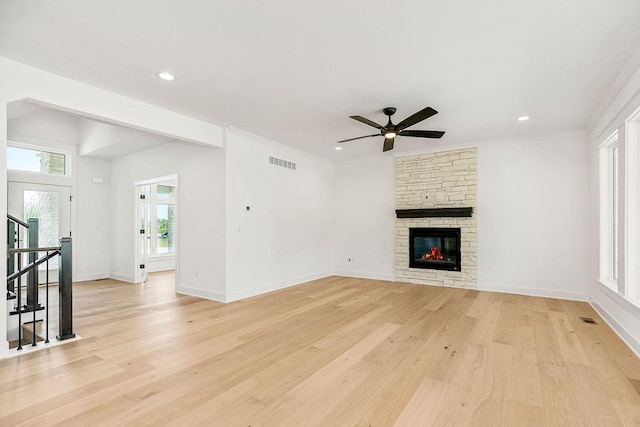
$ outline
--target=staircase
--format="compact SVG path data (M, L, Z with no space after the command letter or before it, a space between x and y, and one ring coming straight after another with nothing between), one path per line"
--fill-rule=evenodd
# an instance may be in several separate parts
M73 330L72 285L72 242L70 237L61 238L59 247L38 247L38 218L29 218L26 223L8 214L7 219L7 292L6 296L7 306L7 340L10 344L10 348L16 348L19 352L26 344L34 347L41 343L48 344L53 336L60 341L75 337ZM58 258L58 275L51 274L50 261ZM26 248L21 248L18 236L22 234L28 235ZM50 292L53 287L57 292ZM49 323L53 320L54 324Z

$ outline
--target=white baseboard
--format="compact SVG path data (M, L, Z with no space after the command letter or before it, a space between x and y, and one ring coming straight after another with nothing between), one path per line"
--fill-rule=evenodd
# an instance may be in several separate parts
M77 275L74 279L74 282L90 281L103 279L108 278L109 278L109 273L90 273L86 274L81 274Z
M251 297L270 292L293 286L334 275L334 272L323 272L309 275L263 285L245 290L229 293L226 296L226 302L230 302Z
M552 298L586 302L588 299L588 293L540 288L524 288L505 285L501 285L486 283L477 283L477 290L496 292L522 295L540 297Z
M201 298L208 299L223 303L227 302L224 293L206 290L184 286L179 286L175 289L177 293Z
M640 341L634 338L632 334L629 333L625 327L621 324L605 309L592 298L589 298L589 303L596 311L627 345L635 354L640 359Z
M130 283L135 283L135 279L134 276L125 274L110 272L108 276L110 278Z
M4 339L0 339L0 360L6 358L9 351L9 342Z
M356 278L370 279L374 280L391 281L396 281L394 275L390 275L375 273L353 271L339 270L334 272L334 275L341 276Z

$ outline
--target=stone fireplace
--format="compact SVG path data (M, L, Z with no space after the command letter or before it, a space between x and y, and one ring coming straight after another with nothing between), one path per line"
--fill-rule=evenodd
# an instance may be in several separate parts
M396 280L414 283L469 288L477 288L477 157L475 148L395 158L396 222L396 239L395 262Z

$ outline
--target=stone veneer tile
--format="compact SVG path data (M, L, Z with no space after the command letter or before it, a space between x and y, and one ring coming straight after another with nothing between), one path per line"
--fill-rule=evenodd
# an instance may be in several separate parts
M474 212L472 218L418 218L396 219L396 239L395 268L396 280L420 284L431 284L454 287L469 288L477 288L477 149L466 149L396 158L395 163L395 187L396 209L409 209L455 207L474 207ZM409 229L420 227L461 227L461 272L409 268Z

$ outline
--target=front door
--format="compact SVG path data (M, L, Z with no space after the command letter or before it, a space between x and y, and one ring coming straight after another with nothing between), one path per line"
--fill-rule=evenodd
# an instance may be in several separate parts
M55 247L60 246L60 238L71 236L71 206L70 187L63 186L15 182L8 182L8 213L13 216L25 222L30 218L39 218L38 247ZM19 233L17 237L20 247L27 247L27 242L23 227L18 227ZM54 257L50 263L50 273L57 278L58 258ZM44 264L39 267L41 271L46 268ZM40 274L40 282L45 278ZM39 257L45 255L39 253Z

